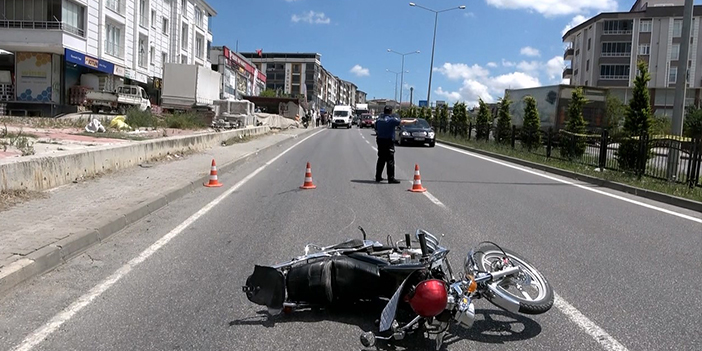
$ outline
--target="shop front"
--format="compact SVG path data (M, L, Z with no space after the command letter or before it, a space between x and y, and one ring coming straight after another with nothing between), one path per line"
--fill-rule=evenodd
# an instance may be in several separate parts
M61 112L61 96L60 92L61 82L61 66L62 58L59 54L39 52L11 52L3 50L0 56L0 110L7 114L14 115L43 116L52 116Z
M225 46L223 49L223 55L227 62L226 67L230 68L232 77L225 76L223 89L224 88L225 95L230 94L227 90L227 85L234 81L234 85L233 86L236 92L236 98L240 98L244 96L258 95L261 91L265 89L265 75L258 71L256 67L245 58L237 53L231 51ZM261 81L261 77L263 82L263 89L260 88Z
M68 104L76 106L83 106L85 103L85 93L90 90L107 91L113 91L120 85L125 84L126 69L124 67L117 65L105 60L101 60L85 54L68 49L65 49L65 66L64 83L66 95L65 99Z

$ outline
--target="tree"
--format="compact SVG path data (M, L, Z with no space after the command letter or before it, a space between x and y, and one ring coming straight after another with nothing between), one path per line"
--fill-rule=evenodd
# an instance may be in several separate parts
M689 106L687 109L685 118L684 123L683 134L688 137L695 138L702 138L702 109L698 108L694 106Z
M521 132L521 145L528 150L538 149L541 145L540 122L539 112L538 113L536 100L531 95L524 98L525 104L523 126Z
M468 118L467 109L465 103L456 102L453 108L452 123L454 127L454 133L459 134L463 136L466 136L468 122Z
M505 92L505 96L500 100L499 105L498 117L496 134L496 138L495 138L498 143L507 144L511 142L512 117L510 111L510 106L512 102L509 98L509 94Z
M426 115L426 111L427 113L426 107L421 107L419 110L418 114L418 118L427 119Z
M573 91L568 108L568 119L566 125L566 131L569 132L562 135L562 141L560 150L562 157L569 159L576 159L582 157L586 148L586 140L581 135L586 133L586 123L583 117L583 107L588 102L584 95L582 87L578 87Z
M271 89L267 89L263 91L261 91L259 96L264 97L277 97L276 90Z
M647 63L644 61L638 61L638 73L635 79L634 84L633 96L629 104L624 122L623 131L626 139L620 143L617 158L620 167L625 170L633 170L641 174L645 168L645 164L650 156L649 152L640 152L640 148L641 138L651 133L652 115L650 101L650 93L647 85L651 78L648 71Z
M430 125L433 125L433 123L435 120L435 109L431 108L432 107L427 107L425 113L425 118Z
M438 120L442 129L445 131L447 126L448 126L448 106L445 104L438 107Z
M626 107L622 101L618 97L611 94L612 93L607 92L606 97L605 123L604 128L611 131L618 131L621 125L621 122L626 112Z
M489 140L490 127L492 123L491 112L486 103L479 97L479 109L478 114L476 120L476 136L477 140L484 139Z

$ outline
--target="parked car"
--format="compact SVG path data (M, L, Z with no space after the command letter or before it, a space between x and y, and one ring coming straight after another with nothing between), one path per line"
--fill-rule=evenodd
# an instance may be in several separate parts
M413 143L429 144L430 148L435 146L435 133L433 129L426 120L420 118L414 123L401 125L396 128L395 135L395 140L398 145L401 145Z
M373 128L374 124L374 120L372 115L370 114L363 114L365 115L361 115L361 120L359 124L359 128L363 128L367 127L369 128Z

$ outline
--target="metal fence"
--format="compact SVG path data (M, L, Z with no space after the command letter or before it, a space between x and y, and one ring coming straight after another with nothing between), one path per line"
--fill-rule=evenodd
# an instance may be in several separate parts
M666 135L649 135L629 136L604 130L588 134L574 134L563 130L557 131L551 130L538 132L541 136L541 144L528 148L522 140L531 136L514 126L509 130L501 132L494 126L485 126L482 135L484 140L491 143L501 143L514 149L518 148L530 153L536 154L549 159L556 159L588 166L602 170L610 170L622 172L637 176L672 181L693 187L702 187L702 137L691 138ZM472 123L465 125L458 125L433 121L432 124L436 131L450 134L460 139L475 140L479 134L476 127ZM499 135L503 135L503 140L499 140Z

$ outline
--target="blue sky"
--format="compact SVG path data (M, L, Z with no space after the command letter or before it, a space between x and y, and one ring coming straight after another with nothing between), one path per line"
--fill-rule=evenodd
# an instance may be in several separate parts
M340 78L351 81L368 94L368 98L394 98L395 74L387 73L386 69L400 72L401 56L386 52L389 48L404 53L419 50L420 54L405 56L405 102L409 99L409 85L414 87L414 102L426 99L430 65L434 17L433 13L409 5L407 0L208 0L218 13L211 23L215 45L225 45L233 49L239 41L239 51L250 52L260 48L265 52L317 52L321 54L322 65ZM479 96L489 102L496 101L504 92L505 88L519 88L561 83L564 47L561 36L565 28L581 22L601 12L630 10L635 0L417 0L418 5L438 10L465 5L467 9L446 12L439 15L432 85L432 100L445 100L450 103L459 100L474 104Z

